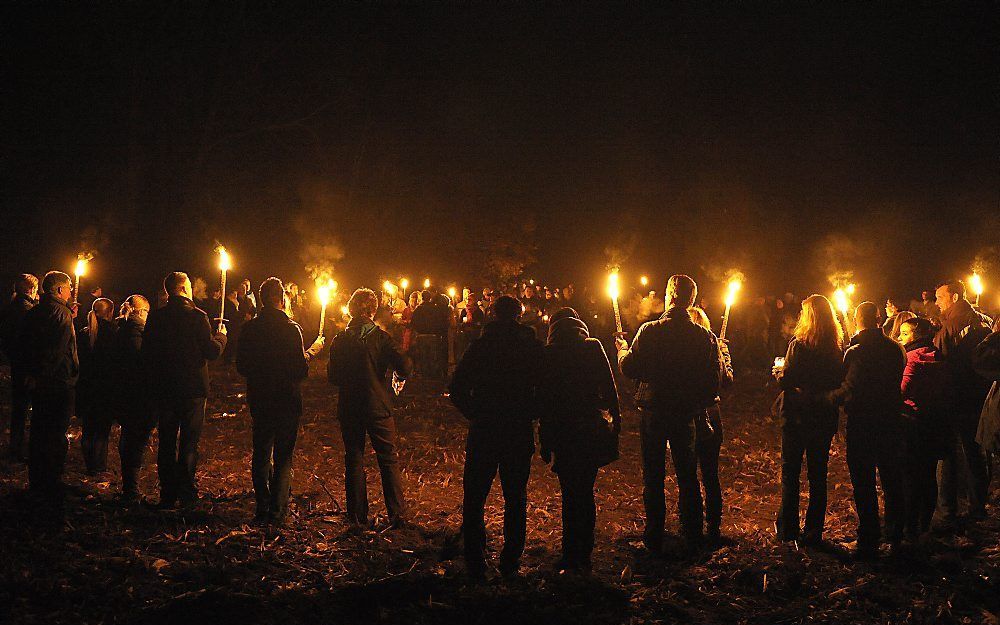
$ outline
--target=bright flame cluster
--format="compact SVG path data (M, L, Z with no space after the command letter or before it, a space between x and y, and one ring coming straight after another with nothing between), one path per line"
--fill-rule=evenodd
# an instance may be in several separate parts
M77 260L74 272L76 277L80 277L85 275L87 267L88 260L85 256L81 255Z
M619 274L617 269L616 269L609 273L607 291L609 297L614 300L618 299L620 294L619 281Z
M218 267L220 271L229 271L232 267L232 260L230 255L224 246L219 245L216 250L219 255L219 260Z
M984 291L984 284L981 277L978 273L973 273L969 280L969 284L972 291L976 296L981 296Z
M834 293L834 305L843 315L847 314L850 308L850 300L848 296L850 289L846 290L839 287Z
M322 306L326 307L329 302L331 294L337 290L337 283L331 279L327 279L325 283L317 281L317 295Z
M737 294L742 287L742 281L738 278L732 278L728 284L725 299L725 304L727 308L732 307L735 301Z

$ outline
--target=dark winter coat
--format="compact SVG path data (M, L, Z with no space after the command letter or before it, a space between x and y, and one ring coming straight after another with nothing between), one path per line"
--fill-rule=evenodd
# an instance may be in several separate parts
M588 327L580 320L575 318L562 318L549 327L548 343L545 347L538 387L540 418L539 436L543 450L555 452L557 472L560 464L568 463L579 464L587 462L594 444L595 428L602 425L602 415L605 410L612 421L607 426L613 431L619 431L621 426L620 407L614 378L608 358L600 341L589 337Z
M642 383L637 392L637 402L641 407L671 414L694 414L717 403L723 365L716 337L711 331L691 321L686 309L677 306L667 310L658 320L645 323L641 326L633 341L630 349L619 354L618 360L623 374Z
M942 326L935 337L934 342L948 366L951 378L950 391L950 400L953 406L963 413L979 413L990 387L990 381L978 374L972 366L973 350L983 341L990 332L988 319L974 310L969 302L963 299L957 302L941 315Z
M879 327L860 331L853 337L851 346L844 355L845 380L830 396L837 405L843 405L849 419L870 419L897 421L902 407L901 385L906 361L906 353L899 344L884 335Z
M80 373L77 387L78 401L96 401L105 402L113 400L118 371L117 370L115 349L117 328L113 322L105 319L98 319L96 340L92 346L90 342L89 326L84 328L78 335L78 349L80 364Z
M811 347L795 338L791 338L785 357L785 365L779 383L782 392L776 405L777 416L782 426L816 428L831 434L837 430L838 412L829 397L829 393L839 388L844 379L843 352L839 349L824 349Z
M995 452L1000 451L1000 331L994 331L975 348L973 355L973 365L977 373L993 382L982 409L976 439L988 452Z
M75 387L79 374L79 363L75 330L73 324L72 312L68 304L61 301L50 294L45 294L38 305L25 313L19 337L17 341L20 367L24 374L33 378L39 387L60 388L68 388Z
M357 317L352 319L346 328L335 336L331 342L328 375L329 382L339 387L338 406L338 418L365 419L388 417L391 413L391 406L388 375L394 370L401 379L407 379L412 371L410 361L401 351L389 334L377 326L369 318Z
M304 350L301 327L281 310L265 306L258 315L243 326L240 339L237 345L237 370L247 378L247 402L252 411L258 405L279 409L284 413L300 416L302 412L301 382L308 375L308 360Z
M472 343L457 366L449 386L451 402L472 422L503 424L529 424L538 417L537 390L543 347L530 327L511 321L492 321L485 326L482 336Z
M38 303L24 294L16 294L0 314L0 348L11 363L15 362L18 340L26 313Z
M416 308L412 316L411 327L417 334L433 334L441 336L446 336L450 327L452 313L448 306L434 299L434 301L423 303Z
M209 381L207 362L218 358L222 353L226 344L226 335L213 334L207 314L196 307L191 300L179 295L171 295L165 307L150 312L147 320L140 353L142 365L148 380L151 396L158 401L167 401L208 397Z
M126 414L143 413L148 403L148 393L147 380L140 363L140 353L145 325L134 319L126 319L121 321L114 338L114 357L116 369L116 384L120 410Z

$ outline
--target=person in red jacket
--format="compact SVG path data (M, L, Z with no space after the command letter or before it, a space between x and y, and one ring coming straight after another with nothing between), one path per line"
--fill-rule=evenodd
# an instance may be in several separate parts
M947 429L944 425L945 395L948 383L948 375L945 363L933 343L934 329L930 320L922 317L915 317L900 323L899 339L906 350L906 361L901 386L903 405L904 447L904 476L906 496L904 531L907 539L915 542L930 529L937 498L937 484L936 469L937 461L944 456L945 446L941 443L947 439Z

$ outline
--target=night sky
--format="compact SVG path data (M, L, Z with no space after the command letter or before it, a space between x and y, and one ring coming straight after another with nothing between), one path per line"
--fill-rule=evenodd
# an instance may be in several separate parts
M512 240L538 247L529 273L540 280L597 282L609 262L621 262L624 275L690 273L709 285L735 266L747 273L754 291L828 291L827 273L853 269L865 297L917 292L952 274L966 275L978 254L990 261L1000 240L1000 81L995 4L895 8L744 5L676 11L613 7L540 11L525 3L483 11L458 6L250 10L231 3L23 4L0 9L3 60L2 277L69 267L80 248L95 251L94 279L121 295L150 288L169 269L211 276L215 240L231 248L240 275L248 271L256 283L271 274L302 280L308 263L330 261L344 286L396 276L473 281L491 244ZM1000 287L1000 264L993 265L986 280Z

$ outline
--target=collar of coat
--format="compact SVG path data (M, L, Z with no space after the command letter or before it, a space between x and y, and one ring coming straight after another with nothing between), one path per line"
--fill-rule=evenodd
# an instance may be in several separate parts
M49 293L47 293L42 296L41 302L45 302L63 307L67 309L67 310L71 310L69 301L64 301Z
M182 295L171 295L168 297L167 306L178 306L186 308L195 308L194 302L190 299Z

